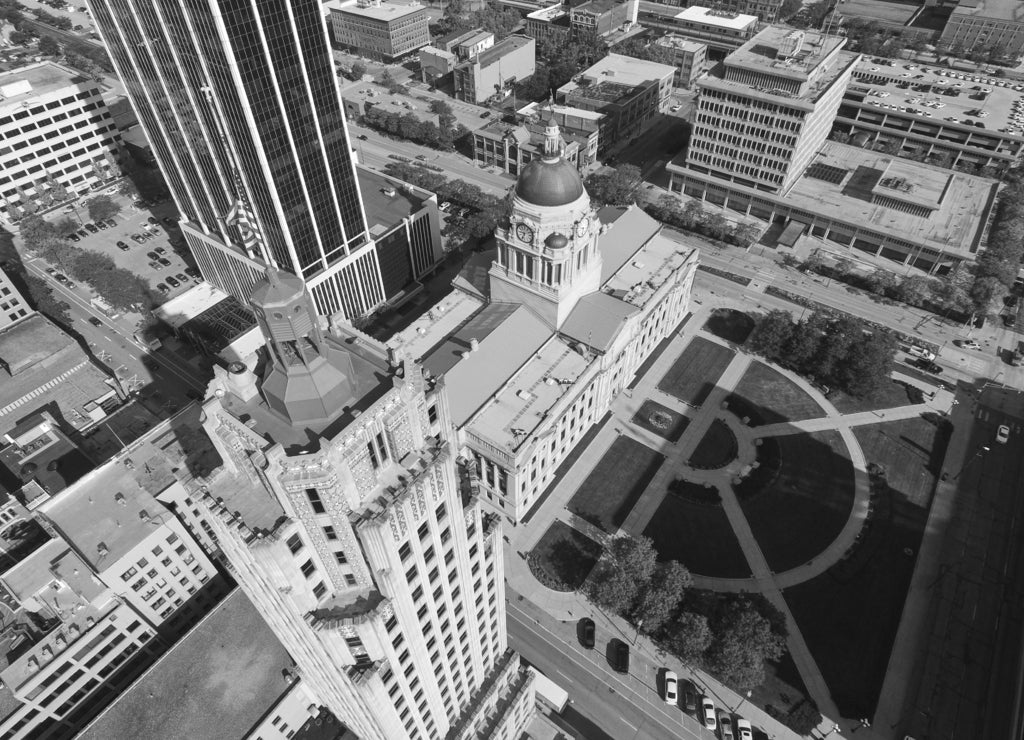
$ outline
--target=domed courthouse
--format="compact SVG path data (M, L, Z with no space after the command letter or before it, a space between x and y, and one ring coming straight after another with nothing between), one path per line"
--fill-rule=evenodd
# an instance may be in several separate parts
M420 360L425 372L446 387L451 416L458 433L465 478L496 511L515 523L522 518L553 479L554 471L591 427L603 418L617 394L629 385L639 367L687 315L698 256L696 249L662 235L662 225L635 206L594 208L576 169L561 156L565 145L553 120L547 124L543 156L524 167L510 196L508 217L495 231L496 250L474 256L454 282L455 291L387 344L398 353Z

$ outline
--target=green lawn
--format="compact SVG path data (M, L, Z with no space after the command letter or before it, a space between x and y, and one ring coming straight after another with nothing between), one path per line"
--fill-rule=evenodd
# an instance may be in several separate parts
M703 328L707 331L727 341L740 345L744 343L752 331L755 325L754 319L744 312L733 309L715 309L706 322Z
M664 461L664 456L637 441L625 436L618 436L569 502L567 509L611 535L615 533Z
M864 398L853 397L839 390L832 391L829 395L829 400L841 413L846 414L903 406L924 402L920 390L891 380L890 382L883 384L877 392Z
M761 362L754 361L749 367L734 389L733 397L739 397L748 407L743 407L730 401L732 409L742 416L749 416L751 426L823 417L826 413L811 396L798 385L776 370Z
M779 448L780 463L778 473L761 480L762 489L756 493L746 492L740 498L741 505L755 537L771 569L776 572L781 572L810 561L836 539L850 515L854 498L853 467L842 439L836 431L784 435L774 438Z
M529 561L531 569L541 582L549 587L565 591L578 589L584 582L599 558L602 550L601 545L567 524L559 520L555 520L531 551Z
M663 391L694 407L701 406L714 387L716 382L736 354L733 350L701 337L694 337L656 386Z
M736 437L725 422L715 418L712 422L690 457L688 464L694 468L708 470L719 469L726 466L736 458L738 450L738 445Z
M912 502L927 509L930 505L937 475L944 457L950 429L948 422L932 417L921 417L857 427L853 429L868 463L874 463L883 467L888 484Z
M872 717L877 704L927 518L927 509L911 502L899 493L891 490L876 503L876 516L849 560L834 567L823 575L785 591L785 599L842 715L849 717Z
M661 561L676 560L682 563L693 573L712 577L739 578L749 577L751 572L737 539L722 507L690 502L681 496L668 493L642 534L652 539Z
M646 399L638 411L630 421L635 424L674 443L678 441L690 422L689 418L653 400Z

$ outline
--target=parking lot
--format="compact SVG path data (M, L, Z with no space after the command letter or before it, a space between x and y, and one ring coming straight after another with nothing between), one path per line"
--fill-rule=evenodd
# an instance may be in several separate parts
M122 211L112 219L113 225L102 229L93 224L95 230L89 229L90 222L84 198L75 205L49 215L47 220L54 221L66 216L84 225L71 239L76 246L96 251L109 256L119 266L137 274L147 280L154 289L167 297L173 297L197 283L199 274L185 258L187 252L176 223L173 204L169 201L146 208L138 207L127 197L107 193L122 206ZM178 245L177 250L171 243L172 237Z

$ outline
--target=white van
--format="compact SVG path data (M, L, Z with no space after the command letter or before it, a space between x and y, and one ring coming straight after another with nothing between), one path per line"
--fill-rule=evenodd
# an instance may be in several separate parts
M935 353L922 347L914 345L910 345L908 351L909 354L929 361L934 361L936 357Z

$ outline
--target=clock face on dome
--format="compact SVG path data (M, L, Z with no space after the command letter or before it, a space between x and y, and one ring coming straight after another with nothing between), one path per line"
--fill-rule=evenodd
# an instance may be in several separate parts
M533 229L524 223L520 223L516 229L516 234L519 239L525 242L532 242L534 235Z
M576 228L576 232L577 236L582 237L586 235L589 230L590 224L588 218L584 218L577 224Z

